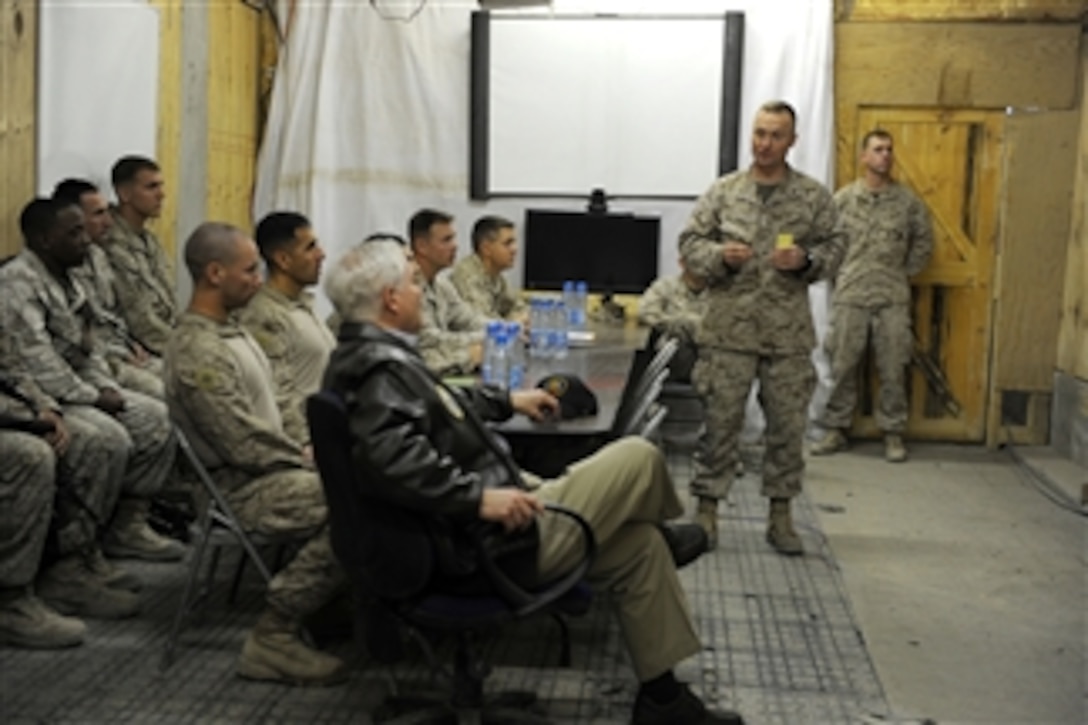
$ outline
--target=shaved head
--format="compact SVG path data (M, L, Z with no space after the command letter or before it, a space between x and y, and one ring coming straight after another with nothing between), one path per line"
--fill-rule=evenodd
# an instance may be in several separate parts
M205 222L196 228L186 242L184 252L185 263L194 283L198 283L211 263L216 262L226 265L234 260L240 248L240 243L244 236L240 229L229 224L218 222Z

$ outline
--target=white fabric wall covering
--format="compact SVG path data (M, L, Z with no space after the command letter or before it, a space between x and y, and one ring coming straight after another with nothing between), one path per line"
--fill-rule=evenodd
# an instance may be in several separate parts
M468 112L470 15L476 4L459 0L430 1L410 23L382 19L365 3L308 2L295 5L279 69L265 141L259 162L254 212L258 217L271 210L289 208L309 214L332 259L373 231L388 230L403 233L408 217L421 206L432 206L455 214L462 255L471 251L469 234L473 221L484 213L505 215L520 223L526 208L583 209L582 202L502 199L483 203L468 201ZM789 158L794 167L830 184L835 145L833 122L833 0L675 0L668 2L555 0L554 12L600 12L701 13L743 10L746 14L740 165L750 164L749 128L757 106L765 100L784 98L797 107L799 139ZM676 239L691 210L691 201L617 201L612 208L662 216L662 233L659 268L664 275L678 270ZM821 285L811 289L814 313L821 340L827 323L826 289ZM821 380L827 380L828 370L821 352L814 353ZM816 408L827 398L824 384L813 401ZM509 273L513 284L521 280L520 266ZM407 12L406 6L391 5L389 13Z
M50 194L56 182L68 176L84 177L98 184L108 196L112 191L108 174L114 162L125 154L155 155L159 56L159 14L144 0L113 0L107 3L89 3L84 0L52 0L40 3L38 162L38 193Z

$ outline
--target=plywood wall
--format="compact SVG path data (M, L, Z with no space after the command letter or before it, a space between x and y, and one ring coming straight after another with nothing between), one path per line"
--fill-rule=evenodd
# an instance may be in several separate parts
M258 142L261 15L241 2L213 2L208 5L209 49L207 183L206 212L208 218L232 223L248 230L252 228L251 207Z
M1078 57L1081 32L1078 24L946 23L942 22L904 23L841 22L836 24L835 86L836 90L837 177L839 185L853 178L857 153L855 146L857 109L869 106L947 108L952 109L1023 107L1066 110L1078 107Z
M1057 369L1088 381L1088 113L1085 102L1088 97L1088 42L1085 42L1081 56L1081 99L1078 149L1076 156L1076 167L1073 212L1066 258L1065 279L1057 360Z
M1062 299L1052 292L1057 281L1064 278L1073 196L1074 172L1079 115L1077 111L1015 113L1006 120L1000 244L995 286L1002 291L995 301L995 314L1002 323L995 328L993 380L997 389L1043 392L1051 391Z
M0 0L0 171L0 258L16 253L22 247L17 220L22 207L33 197L36 187L36 90L37 4L32 0Z
M837 17L858 21L879 20L915 21L936 20L1075 20L1085 12L1085 0L835 0Z

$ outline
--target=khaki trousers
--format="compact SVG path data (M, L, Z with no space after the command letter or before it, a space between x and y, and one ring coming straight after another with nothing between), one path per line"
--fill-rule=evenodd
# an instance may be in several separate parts
M652 445L639 438L626 438L571 466L562 477L542 483L536 492L542 500L560 504L581 513L594 531L599 551L589 578L616 593L620 625L640 683L669 671L679 662L699 652L701 647L685 594L682 589L670 553L657 524L684 513L660 452ZM580 537L567 521L557 516L543 516L540 520L539 569L543 579L553 578L570 569L581 555Z

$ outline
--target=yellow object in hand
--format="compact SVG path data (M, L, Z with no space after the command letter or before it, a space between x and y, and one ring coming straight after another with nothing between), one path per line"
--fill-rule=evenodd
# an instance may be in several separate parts
M775 247L777 249L786 249L794 246L794 238L792 234L788 233L782 233L777 236Z

